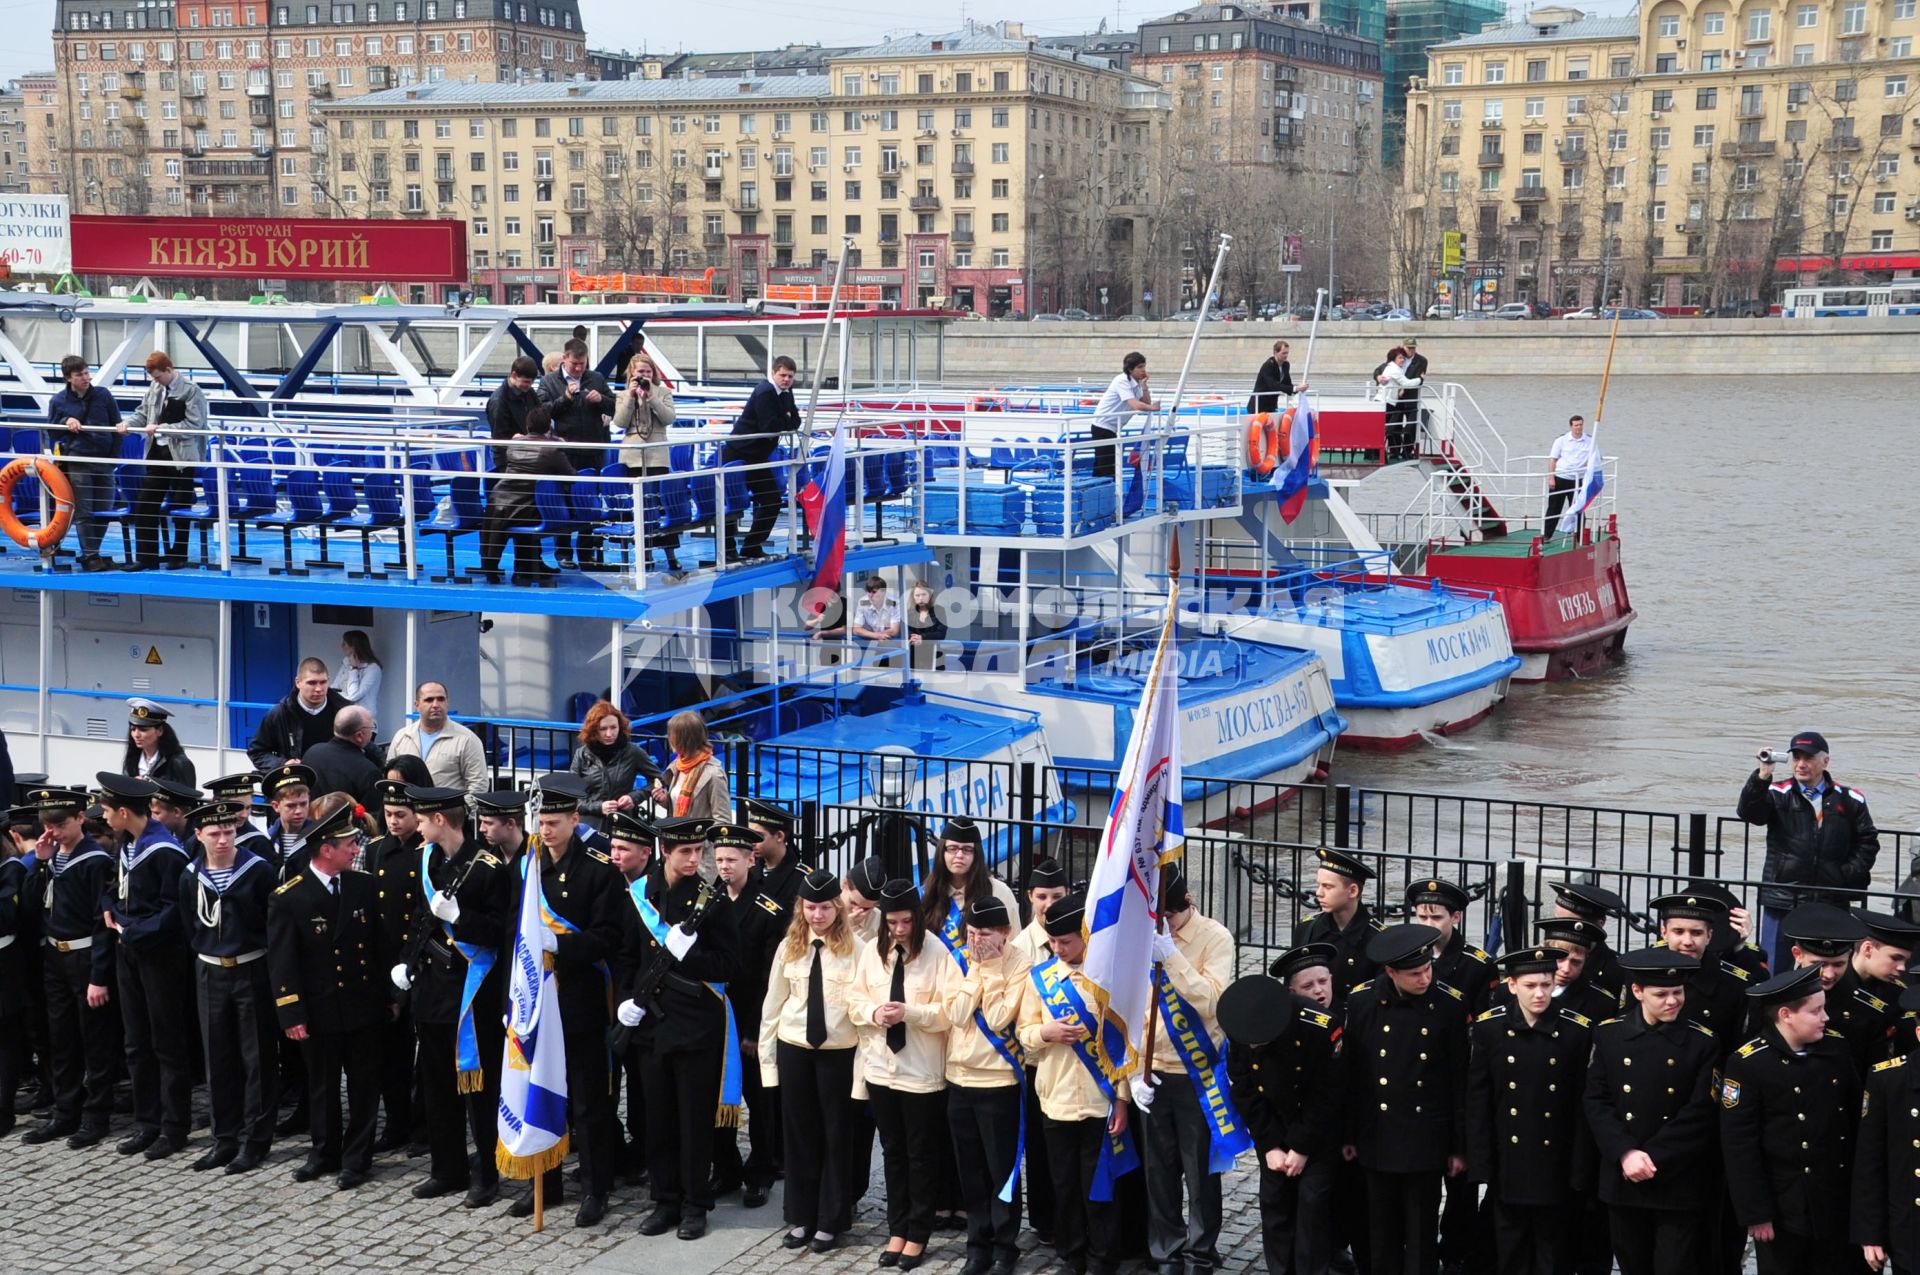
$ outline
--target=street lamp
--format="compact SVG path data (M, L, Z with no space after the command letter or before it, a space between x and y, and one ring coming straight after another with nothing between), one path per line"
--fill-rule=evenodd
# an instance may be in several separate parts
M1608 193L1603 191L1602 204L1602 224L1603 270L1600 290L1594 309L1596 318L1602 317L1602 312L1607 304L1610 287L1610 275L1613 235L1606 216L1609 205ZM1627 159L1623 165L1623 181L1620 188L1625 191L1624 170L1638 161L1638 155ZM1624 224L1625 195L1622 200L1622 221ZM1608 191L1612 189L1609 182Z
M1329 233L1327 279L1327 303L1330 308L1337 303L1337 292L1335 288L1337 247L1336 228L1336 214L1337 204L1334 197L1336 188L1330 181L1326 187L1329 197Z
M1024 317L1030 320L1034 317L1034 299L1037 288L1037 273L1034 256L1035 236L1034 230L1035 214L1039 191L1044 184L1047 174L1043 172L1036 175L1030 183L1028 197L1024 211L1025 221L1025 259L1023 263L1026 280L1024 304Z

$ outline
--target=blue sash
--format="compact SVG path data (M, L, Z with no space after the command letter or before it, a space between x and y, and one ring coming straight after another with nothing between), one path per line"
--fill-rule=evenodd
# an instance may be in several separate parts
M1055 957L1031 969L1030 976L1045 1009L1055 1020L1085 1027L1093 1020L1089 1009L1071 982L1069 969ZM1118 1134L1106 1134L1089 1193L1091 1201L1111 1202L1114 1181L1141 1166L1129 1126ZM1111 1105L1116 1102L1115 1091L1086 1040L1073 1042L1071 1047ZM1125 1043L1112 1023L1101 1028L1109 1034L1108 1046L1114 1051L1111 1056L1125 1057Z
M706 982L705 986L718 998L726 1013L726 1025L719 1104L715 1119L715 1127L732 1128L738 1127L743 1100L742 1063L735 1017L724 983ZM629 890L643 924L655 941L664 949L668 927L653 904L646 897L645 890L648 878L644 875L631 883Z
M1211 1038L1201 1017L1177 991L1163 969L1155 968L1157 994L1168 1040L1178 1051L1193 1086L1201 1109L1209 1121L1209 1173L1220 1174L1230 1169L1236 1157L1254 1146L1250 1134L1233 1104L1226 1086L1222 1082L1220 1053Z
M475 1029L474 1005L482 985L496 962L498 954L495 948L455 941L451 925L441 920L440 925L449 943L468 963L462 989L456 1039L457 1090L463 1094L481 1092L483 1087L483 1066ZM435 892L430 875L430 864L437 847L430 843L423 843L420 870L420 881L423 897L429 904Z
M974 1024L1013 1071L1020 1090L1020 1119L1012 1170L997 1195L1004 1204L1012 1202L1025 1152L1026 1116L1026 1058L1014 1032L1010 1029L1004 1033L997 1032L989 1026L982 1013L977 1007L973 1013ZM947 939L945 924L940 934L963 976L970 970L963 945L956 945ZM950 904L948 924L958 915L958 906Z

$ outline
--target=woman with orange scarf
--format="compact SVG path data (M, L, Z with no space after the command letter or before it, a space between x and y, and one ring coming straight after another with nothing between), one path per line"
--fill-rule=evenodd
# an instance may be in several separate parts
M705 721L699 713L689 710L677 714L668 723L667 740L674 753L663 782L653 789L653 799L668 818L704 817L720 822L732 822L732 803L728 790L728 778L725 768L715 756L710 744Z

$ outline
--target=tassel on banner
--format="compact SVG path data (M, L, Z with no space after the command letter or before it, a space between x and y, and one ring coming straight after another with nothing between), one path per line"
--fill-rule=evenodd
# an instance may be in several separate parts
M740 1127L743 1113L741 1105L737 1104L719 1106L716 1111L715 1128L724 1129L736 1129Z
M553 1146L530 1156L517 1156L508 1151L504 1143L496 1143L496 1167L501 1176L518 1180L528 1180L559 1168L570 1152L570 1137L564 1134Z
M484 1085L484 1069L473 1069L458 1071L456 1084L457 1092L464 1095L482 1092Z

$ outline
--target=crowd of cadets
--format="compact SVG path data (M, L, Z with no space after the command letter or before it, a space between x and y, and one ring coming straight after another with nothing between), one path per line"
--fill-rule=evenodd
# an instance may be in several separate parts
M1094 1062L1084 973L1086 900L1051 859L1035 864L1022 905L988 870L977 826L959 817L940 828L920 887L866 858L841 877L801 862L789 811L747 799L738 824L611 815L604 833L580 823L578 777L547 774L530 794L382 784L384 836L348 801L309 818L313 773L298 763L193 788L102 772L96 790L42 787L6 815L11 856L0 862L0 1133L31 1070L48 1116L22 1139L86 1149L107 1138L119 1076L130 1081L133 1127L117 1151L162 1160L187 1148L196 1079L207 1081L212 1138L190 1168L245 1174L302 1124L309 1142L294 1178L361 1187L378 1155L423 1143L427 1170L410 1191L482 1209L501 1198L496 1132L505 976L526 855L539 847L567 1069L581 1226L599 1223L621 1173L651 1188L642 1233L698 1239L719 1195L759 1208L783 1177L785 1246L825 1253L841 1243L881 1145L887 1240L879 1265L912 1271L942 1227L965 1231L966 1275L1011 1272L1023 1220L1077 1274L1144 1256L1163 1275L1199 1275L1220 1266L1221 1187L1213 1118L1228 1096L1259 1157L1261 1234L1270 1275L1314 1275L1332 1269L1423 1275L1441 1266L1513 1275L1736 1273L1751 1237L1762 1274L1920 1267L1920 1063L1908 1068L1920 995L1902 980L1920 928L1885 914L1806 903L1783 921L1795 968L1770 975L1727 891L1704 881L1654 901L1660 941L1625 955L1608 948L1605 922L1627 906L1601 887L1566 882L1531 945L1492 961L1460 932L1467 894L1444 880L1409 884L1406 924L1382 924L1361 897L1374 872L1358 855L1319 850L1316 911L1266 973L1235 980L1232 936L1196 909L1175 867L1153 956L1186 1025L1227 1046L1224 1080L1196 1064L1192 1032L1160 1031L1147 1074L1115 1086ZM282 817L263 832L250 819L257 784ZM305 1100L277 1120L288 1085Z

